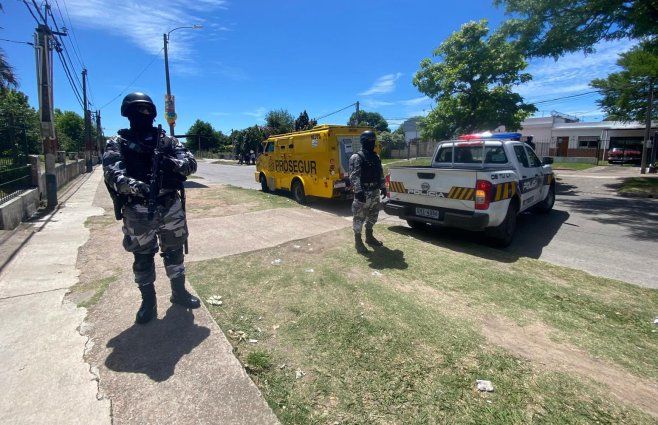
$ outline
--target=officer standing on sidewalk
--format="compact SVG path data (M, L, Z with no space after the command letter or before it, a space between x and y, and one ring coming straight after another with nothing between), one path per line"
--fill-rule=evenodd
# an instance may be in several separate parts
M366 131L361 134L360 139L362 149L351 157L349 161L349 176L355 197L352 205L353 219L353 228L355 235L355 247L358 253L364 254L368 251L362 240L361 233L365 223L366 235L365 241L369 246L378 247L384 244L373 237L373 228L377 221L380 207L380 195L387 195L381 160L375 151L376 134L372 131Z
M193 156L176 138L158 134L158 129L152 126L157 115L156 108L150 97L142 93L136 92L125 96L121 106L121 115L128 118L131 128L119 130L118 135L109 140L103 158L104 179L114 201L118 219L123 218L123 248L134 255L133 269L135 280L141 293L142 302L136 316L136 323L146 323L157 317L157 307L154 283L156 278L154 256L160 250L172 290L171 302L190 308L198 308L201 302L185 289L184 245L188 236L186 217L180 193L184 179L197 170L197 163ZM160 141L159 149L164 153L161 168L163 172L162 186L157 198L157 209L153 218L149 221L148 212L149 185L154 149Z

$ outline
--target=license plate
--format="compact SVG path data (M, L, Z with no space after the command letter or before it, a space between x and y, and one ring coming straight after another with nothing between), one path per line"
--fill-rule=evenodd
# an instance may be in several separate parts
M440 212L439 211L427 208L415 208L415 212L416 216L418 216L435 219L435 220L439 220L440 216Z

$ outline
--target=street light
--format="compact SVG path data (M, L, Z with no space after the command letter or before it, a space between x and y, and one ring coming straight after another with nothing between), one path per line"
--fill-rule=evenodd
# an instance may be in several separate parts
M166 79L167 99L166 103L170 102L170 105L166 105L165 113L170 112L166 109L168 109L172 112L175 112L174 104L171 97L170 78L169 74L168 53L168 44L171 33L177 30L182 29L199 29L203 26L196 24L192 26L183 26L175 28L166 33L163 34L164 48L165 71ZM169 126L170 130L170 136L174 136L174 124L170 122Z

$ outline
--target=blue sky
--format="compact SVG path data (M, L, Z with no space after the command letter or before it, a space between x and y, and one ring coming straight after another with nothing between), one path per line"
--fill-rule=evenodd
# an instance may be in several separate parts
M162 33L181 25L203 24L200 30L181 29L171 34L170 55L171 83L179 118L176 133L184 133L197 118L211 122L216 128L227 131L261 123L268 109L287 108L295 117L305 108L311 117L318 117L360 100L363 109L382 113L394 129L405 117L426 114L432 104L410 82L421 60L429 55L449 35L467 21L487 18L493 28L504 19L503 13L486 0L437 1L361 0L308 1L288 0L282 2L247 0L167 0L49 0L60 26L66 25L89 72L92 109L100 108L106 135L127 125L119 113L120 99L129 91L144 91L153 97L160 112L158 121L166 125L162 117L165 83L162 53ZM528 69L535 79L517 90L530 101L540 101L589 91L588 82L616 70L617 55L633 46L629 40L600 44L593 55L571 54L557 61L546 59L532 61ZM0 38L32 42L35 23L22 1L3 0L5 12L0 15ZM33 105L37 107L34 53L31 46L0 42L20 79L20 89L28 94ZM588 121L600 120L602 116L595 103L596 94L537 105L540 116L554 110L579 116ZM66 80L59 59L55 59L55 105L62 109L81 110ZM345 124L352 109L329 117L320 122ZM149 63L149 68L131 87L125 89ZM69 43L70 54L79 72L81 67ZM107 103L121 93L113 103Z

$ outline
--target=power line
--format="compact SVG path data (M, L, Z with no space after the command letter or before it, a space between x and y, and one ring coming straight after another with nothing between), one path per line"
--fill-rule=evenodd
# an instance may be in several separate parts
M65 0L61 0L64 4L66 14L73 37L75 45L72 40L71 43L74 49L74 53L78 59L82 67L86 68L83 60L81 59L82 55L79 51L79 47L76 48L76 44L79 46L79 43L69 14L67 5ZM56 5L61 16L61 11L59 7L59 3L58 0L55 0ZM62 19L66 25L66 23L62 16Z
M325 118L335 114L343 111L356 105L356 101L355 103L349 105L336 111L330 113L314 119L314 120L318 121Z
M155 60L159 58L159 54L164 50L164 46L153 58L137 75L130 83L113 98L98 109L101 110L108 106L116 100L127 90L139 79L154 62Z
M29 45L34 46L34 43L22 41L13 40L0 38L0 41L10 42L12 43L21 44L25 44Z
M540 101L529 102L527 103L535 104L539 104L546 103L559 100L571 98L578 97L601 92L598 90L594 90L592 91L586 92L578 94L571 95Z
M78 87L83 86L78 76L78 71L75 66L68 52L68 50L63 37L57 33L57 39L58 40L57 46L64 51L68 59L70 68L72 69L75 76L75 78L78 83ZM47 13L49 13L52 18L53 22L58 33L61 33L60 29L58 25L50 7L47 8Z

